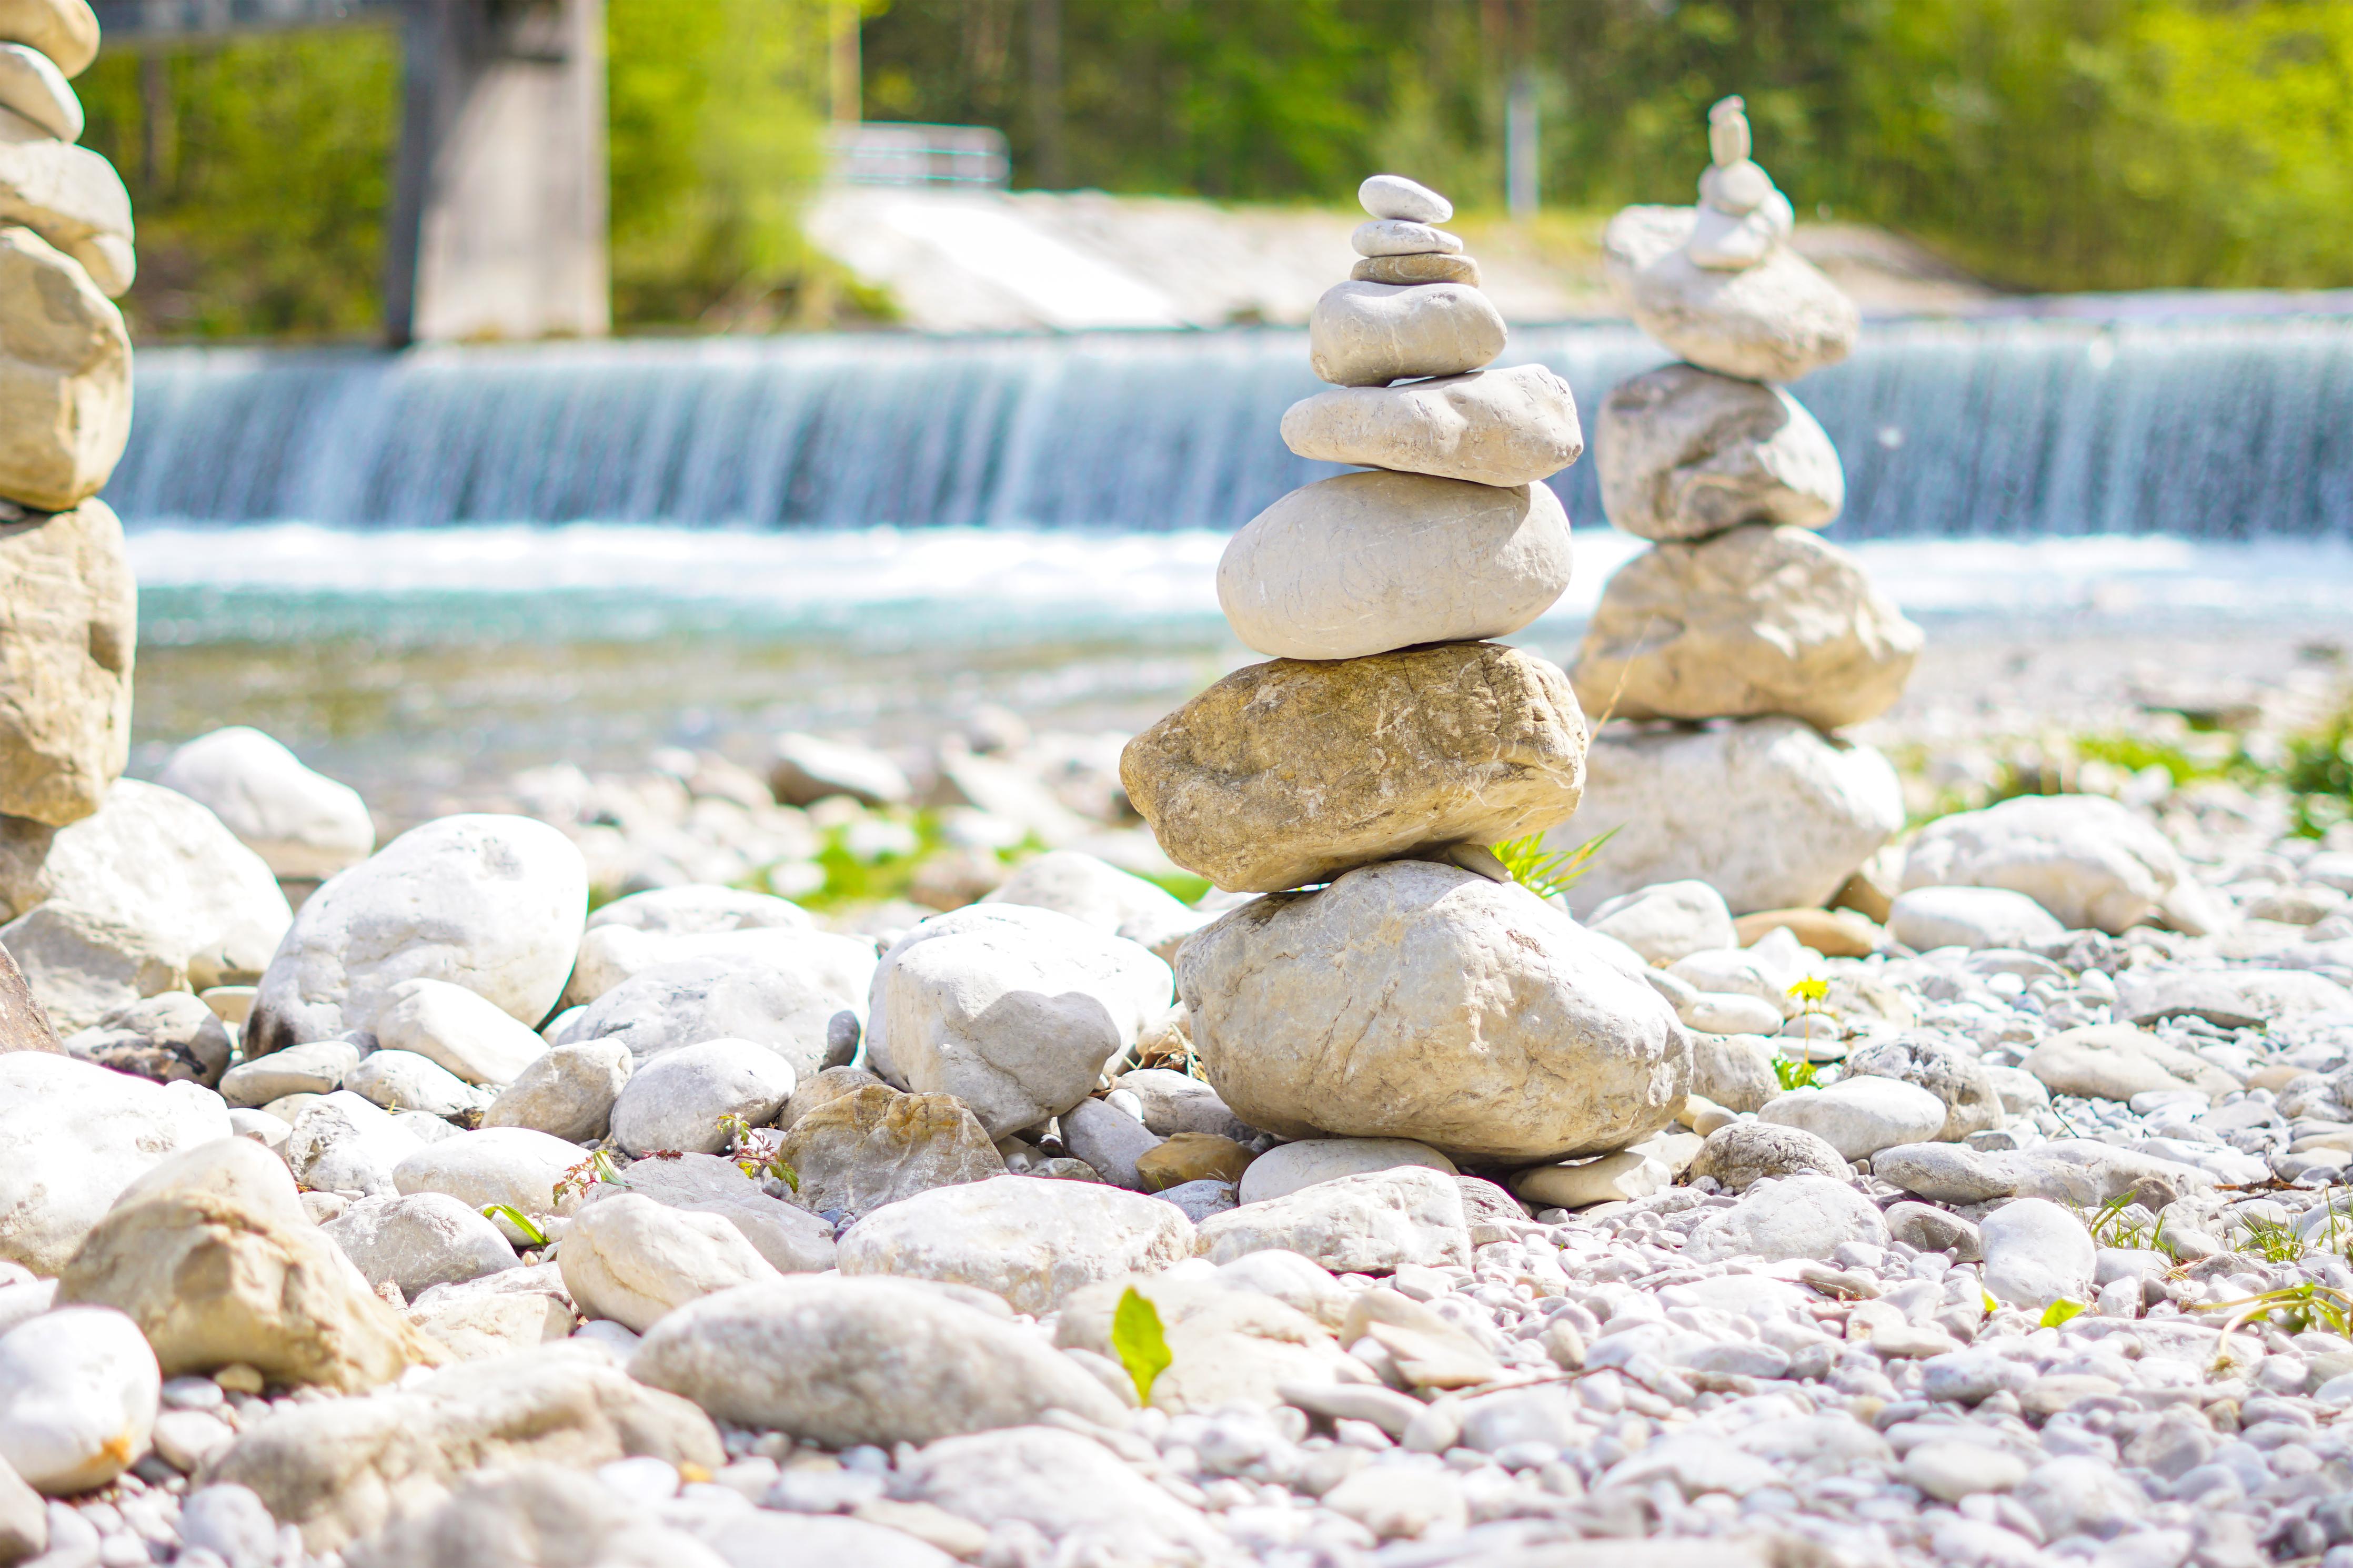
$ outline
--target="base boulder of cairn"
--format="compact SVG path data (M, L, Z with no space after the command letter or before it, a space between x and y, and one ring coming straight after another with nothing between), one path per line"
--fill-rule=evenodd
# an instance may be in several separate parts
M1587 710L1630 720L1791 715L1827 730L1860 723L1883 714L1898 700L1924 641L1923 633L1874 588L1852 556L1807 530L1747 525L1695 543L1663 543L1633 558L1610 579L1590 622L1572 679Z
M1430 846L1463 842L1485 845L1544 830L1576 812L1582 787L1586 724L1566 676L1554 666L1513 647L1477 643L1440 645L1337 662L1280 660L1239 669L1128 742L1120 765L1124 787L1171 859L1229 890L1271 892L1328 879L1354 868Z
M1898 774L1884 756L1870 748L1829 737L1797 719L1772 717L1715 723L1704 728L1606 729L1593 741L1583 805L1575 822L1551 834L1548 847L1564 850L1609 829L1617 829L1569 896L1580 915L1611 898L1655 884L1698 879L1715 887L1735 915L1766 910L1820 907L1905 822Z
M137 597L120 522L105 504L93 499L69 511L0 523L0 814L60 828L95 814L128 760Z
M1261 898L1230 912L1189 939L1178 955L1178 994L1191 1011L1195 1047L1218 1094L1250 1125L1293 1137L1409 1137L1457 1156L1524 1163L1618 1149L1668 1123L1688 1090L1689 1044L1669 1004L1644 981L1613 963L1599 940L1525 889L1448 865L1401 861L1353 870L1320 891Z

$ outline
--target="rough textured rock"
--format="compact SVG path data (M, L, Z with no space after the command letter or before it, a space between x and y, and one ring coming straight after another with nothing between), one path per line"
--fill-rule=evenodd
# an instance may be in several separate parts
M47 518L0 525L0 814L62 826L97 811L127 761L136 622L135 589L118 520L102 502L92 500ZM6 446L27 438L12 425L0 442L0 492L7 489ZM0 360L0 408L6 408L10 365ZM5 280L6 231L0 231L0 283ZM0 353L15 327L0 315Z
M716 1156L690 1153L672 1159L638 1161L622 1172L617 1184L601 1184L588 1190L583 1204L604 1202L619 1193L635 1192L670 1207L726 1218L781 1273L824 1270L835 1267L836 1250L832 1225L818 1215L768 1195L732 1162Z
M741 1289L707 1298L673 1312L650 1332L630 1364L635 1378L693 1400L718 1419L814 1439L829 1447L926 1443L946 1436L1019 1426L1057 1408L1099 1422L1119 1419L1119 1404L1079 1365L1028 1331L913 1282L890 1279L806 1279Z
M862 1214L935 1188L1004 1175L1006 1164L983 1128L959 1100L946 1094L903 1094L881 1086L868 1086L835 1099L794 1121L779 1157L799 1175L798 1202L810 1210Z
M109 479L128 439L131 415L130 344L121 315L82 268L27 227L0 227L0 495L37 510L78 514L86 529L103 530L113 521L111 511L78 512ZM11 174L22 173L22 147L0 143L0 223L22 219L12 211ZM130 643L124 640L121 678L128 679Z
M2263 1028L2316 1015L2353 1013L2353 992L2327 976L2299 969L2237 969L2219 971L2151 965L2129 970L2118 978L2115 1013L2121 1018L2146 1025L2168 1017L2194 1016L2228 1029Z
M1458 283L1399 286L1352 281L1334 286L1320 298L1310 318L1310 363L1318 379L1346 387L1378 386L1407 377L1450 376L1482 368L1502 353L1507 334L1503 317L1482 291Z
M1801 1128L1758 1120L1732 1122L1709 1134L1690 1168L1692 1177L1711 1176L1727 1192L1740 1194L1759 1180L1811 1172L1842 1183L1849 1175L1849 1163L1840 1152L1817 1134Z
M1998 888L1960 887L1919 887L1899 894L1892 903L1887 928L1895 940L1922 952L1950 945L1978 950L1988 948L2026 949L2063 938L2066 929L2029 895Z
M1733 921L1723 896L1704 881L1688 879L1649 886L1608 900L1595 908L1584 922L1590 930L1626 943L1649 964L1670 965L1695 952L1738 946Z
M1569 384L1544 365L1524 365L1451 376L1394 388L1350 387L1323 393L1292 405L1280 427L1285 445L1302 458L1507 487L1534 485L1577 462L1585 444Z
M1934 1093L1947 1110L1942 1127L1926 1135L1928 1142L1958 1142L1974 1132L1999 1128L2004 1120L2004 1110L1998 1082L1974 1050L1954 1039L1926 1034L1911 1034L1862 1047L1851 1052L1843 1067L1848 1077L1876 1076L1902 1080Z
M237 841L209 811L173 791L126 778L111 785L99 812L60 829L30 821L0 821L0 898L18 917L48 900L138 937L141 950L185 971L196 989L251 980L266 965L292 918L285 898L265 864Z
M50 1495L73 1494L106 1485L146 1454L158 1410L160 1379L155 1358L129 1318L100 1308L79 1307L43 1313L0 1335L0 1460L27 1485Z
M1240 1184L1240 1201L1250 1205L1281 1197L1308 1186L1348 1175L1412 1166L1432 1169L1451 1176L1457 1173L1453 1162L1426 1143L1405 1138L1313 1138L1276 1146L1258 1158Z
M1131 741L1122 756L1121 780L1170 858L1229 889L1274 892L1428 846L1461 842L1490 844L1543 830L1577 810L1584 780L1585 723L1566 678L1555 667L1516 649L1480 642L1413 649L1335 663L1285 660L1248 667L1226 678Z
M142 929L58 900L40 905L0 928L0 941L13 954L32 997L53 1026L77 1035L105 1016L150 997L184 989L189 983L182 942L172 932Z
M639 1194L624 1193L582 1207L565 1233L558 1256L565 1285L584 1315L615 1321L641 1334L671 1310L709 1295L740 1286L772 1283L784 1278L725 1218L712 1214L667 1207Z
M412 1364L438 1363L443 1355L381 1300L328 1236L306 1216L284 1163L250 1140L230 1138L188 1150L155 1167L128 1186L62 1271L59 1300L116 1308L140 1325L166 1376L208 1373L232 1363L254 1366L274 1383L315 1384L353 1394L396 1380Z
M0 4L0 37L26 46L47 57L68 79L78 76L93 62L101 41L97 19L86 0L6 0Z
M2189 1088L2217 1096L2239 1087L2230 1076L2196 1054L2127 1023L2071 1028L2048 1037L2028 1053L2021 1066L2055 1093L2126 1101L2137 1093Z
M405 981L392 987L372 1029L381 1048L421 1055L471 1085L501 1086L512 1082L549 1047L535 1031L474 991L446 981L421 978Z
M635 1058L622 1041L607 1039L551 1048L526 1067L483 1112L482 1127L526 1127L573 1142L602 1138L607 1131L611 1111L634 1067Z
M343 1077L343 1086L390 1111L420 1113L436 1118L447 1118L480 1109L489 1097L427 1058L412 1052L380 1049L372 1053Z
M1124 1074L1116 1086L1137 1096L1145 1110L1144 1121L1148 1130L1165 1138L1187 1131L1212 1134L1248 1143L1258 1132L1241 1122L1205 1080L1168 1068L1151 1068Z
M421 1147L400 1161L393 1172L396 1188L402 1194L442 1192L478 1210L492 1205L510 1205L527 1215L552 1213L557 1206L554 1188L586 1159L586 1152L549 1136L521 1128L495 1128L466 1132Z
M1688 364L1671 364L1637 375L1611 389L1596 425L1596 461L1603 504L1610 521L1622 531L1656 542L1693 542L1748 523L1826 528L1842 510L1846 487L1837 451L1818 422L1783 389L1716 374Z
M1413 1137L1451 1154L1525 1162L1611 1151L1666 1124L1688 1088L1689 1046L1665 999L1609 959L1597 940L1523 889L1448 866L1398 861L1348 873L1322 892L1269 897L1240 907L1193 938L1180 954L1180 991L1193 1016L1195 1047L1217 1092L1247 1123L1288 1136Z
M986 1181L934 1189L867 1215L841 1237L839 1264L843 1276L901 1275L974 1286L1003 1297L1018 1310L1042 1314L1081 1286L1136 1272L1158 1272L1193 1253L1193 1226L1173 1205L1102 1184L1008 1175Z
M63 1054L63 1045L47 1016L35 998L18 966L5 946L0 946L0 1054L26 1051Z
M1572 679L1584 708L1630 720L1737 718L1785 713L1828 730L1861 723L1886 710L1899 699L1923 642L1923 634L1874 588L1849 554L1803 529L1750 525L1694 543L1663 543L1635 557L1610 578L1588 628Z
M314 1192L358 1191L370 1196L397 1194L395 1173L401 1163L425 1146L417 1135L392 1116L362 1097L345 1090L323 1095L303 1105L291 1124L281 1153L297 1178Z
M1279 1250L1300 1253L1331 1272L1388 1272L1405 1265L1468 1267L1471 1256L1470 1232L1460 1190L1453 1176L1415 1165L1341 1177L1212 1216L1200 1226L1198 1251L1212 1262L1225 1265L1250 1252Z
M29 118L12 111L0 118L0 223L22 224L79 266L99 295L116 299L127 291L135 275L136 260L129 192L113 166L100 154L57 138Z
M534 1460L586 1468L639 1454L715 1471L727 1462L717 1432L692 1404L635 1381L596 1353L553 1346L493 1362L464 1364L379 1397L296 1405L251 1426L200 1470L199 1482L244 1485L259 1496L276 1520L299 1526L310 1552L325 1552L381 1530L394 1516L432 1507L470 1471L508 1469Z
M232 1045L221 1020L203 1002L185 992L167 992L117 1008L66 1043L67 1053L116 1070L162 1082L185 1080L216 1088L232 1055Z
M642 970L601 995L558 1035L557 1044L577 1044L596 1039L621 1039L640 1063L667 1050L715 1038L745 1039L771 1049L804 1079L849 1058L832 1037L832 1019L844 1011L862 1016L876 959L870 941L812 931L755 930L650 939L703 948L697 955L663 960ZM743 951L712 951L733 943Z
M1506 488L1413 473L1378 471L1345 474L1291 491L1262 510L1228 542L1217 577L1220 605L1243 644L1261 653L1290 659L1350 659L1426 643L1460 642L1507 636L1536 619L1556 601L1570 581L1571 553L1567 518L1553 490L1538 482Z
M870 1066L895 1086L920 1093L947 1093L963 1100L994 1139L1068 1110L1092 1090L1104 1062L1133 1047L1143 1028L1164 1016L1173 995L1169 967L1142 947L1050 910L1014 903L969 907L926 921L892 944L874 971L866 1050Z
M1040 1535L1071 1552L1072 1560L1097 1563L1211 1563L1231 1549L1197 1512L1185 1507L1096 1442L1068 1430L1034 1426L944 1439L914 1455L902 1479L910 1496L1004 1535Z
M639 1157L658 1150L719 1153L730 1146L733 1138L722 1121L733 1117L754 1128L771 1122L791 1095L796 1080L792 1064L760 1044L739 1039L712 1039L659 1053L636 1070L622 1089L611 1112L612 1137L625 1152Z
M227 1107L217 1095L191 1083L156 1084L45 1051L0 1053L0 1258L23 1265L46 1278L58 1274L127 1186L155 1164L185 1149L233 1137Z
M1694 208L1636 206L1620 211L1606 229L1602 246L1609 276L1628 297L1637 326L1685 361L1728 376L1786 383L1846 359L1860 333L1861 321L1856 306L1822 274L1787 246L1777 247L1758 264L1733 272L1698 267L1685 249L1698 215Z
M617 1494L597 1479L552 1466L528 1466L517 1471L470 1479L446 1502L398 1519L389 1530L344 1553L353 1568L728 1568L726 1558L694 1538L651 1519L635 1500Z
M459 1283L519 1267L515 1252L497 1228L474 1209L444 1194L420 1194L407 1196L363 1198L321 1227L375 1289L393 1282L411 1302L437 1285Z
M587 900L586 867L576 847L552 826L523 817L474 814L442 817L404 834L366 861L332 879L306 901L262 978L246 1036L248 1057L375 1025L401 982L419 978L444 980L473 990L525 1025L537 1026L561 994L577 948Z
M240 726L214 731L176 749L156 780L207 807L280 879L323 879L365 859L375 847L375 829L365 804L354 789L310 770L287 748L259 730Z
M1549 847L1565 850L1615 826L1618 830L1569 895L1576 908L1588 910L1610 897L1658 882L1696 878L1716 888L1736 915L1757 910L1821 905L1905 823L1903 797L1894 767L1876 751L1828 738L1797 719L1766 718L1687 730L1604 731L1588 752L1584 803L1574 821L1548 835Z
M1903 888L1968 886L2008 889L2033 899L2069 930L2093 928L2113 934L2160 915L2191 934L2200 934L2220 922L2206 894L2192 880L2178 851L2154 826L2113 800L2091 795L2026 795L1980 810L1946 816L1926 826L1906 849Z

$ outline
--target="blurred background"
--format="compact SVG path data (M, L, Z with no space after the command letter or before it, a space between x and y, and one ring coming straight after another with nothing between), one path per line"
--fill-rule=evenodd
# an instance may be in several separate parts
M1865 308L1864 348L1799 386L1849 465L1850 507L1834 530L1933 637L1890 742L1939 748L2201 711L2336 681L2353 566L2352 9L2339 0L111 0L102 58L80 82L92 146L122 170L139 217L142 271L124 306L141 342L132 446L106 496L131 525L143 601L136 765L221 722L255 722L364 789L396 823L470 801L526 764L628 765L662 745L747 754L784 728L911 745L984 706L1071 734L1133 731L1246 657L1218 616L1211 577L1226 535L1285 489L1331 471L1282 447L1280 413L1313 389L1302 327L1318 292L1346 276L1356 182L1391 169L1446 191L1514 334L1505 361L1551 363L1590 412L1611 384L1666 357L1622 321L1599 273L1599 228L1620 204L1691 202L1712 100L1745 94L1761 162L1799 206L1798 246ZM1517 639L1567 660L1606 575L1635 543L1606 530L1587 461L1554 480L1580 531L1578 579L1558 609Z

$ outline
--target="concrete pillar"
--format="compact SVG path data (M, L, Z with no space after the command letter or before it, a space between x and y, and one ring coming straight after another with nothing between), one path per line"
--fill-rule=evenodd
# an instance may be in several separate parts
M403 132L387 279L387 332L393 342L509 340L605 334L610 327L604 0L416 0L406 24Z

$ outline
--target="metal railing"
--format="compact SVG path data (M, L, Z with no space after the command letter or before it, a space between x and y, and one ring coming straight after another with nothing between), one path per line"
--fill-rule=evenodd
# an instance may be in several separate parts
M831 126L826 137L832 179L843 184L892 185L948 184L1003 189L1008 184L1010 169L1007 138L992 128L887 122Z

